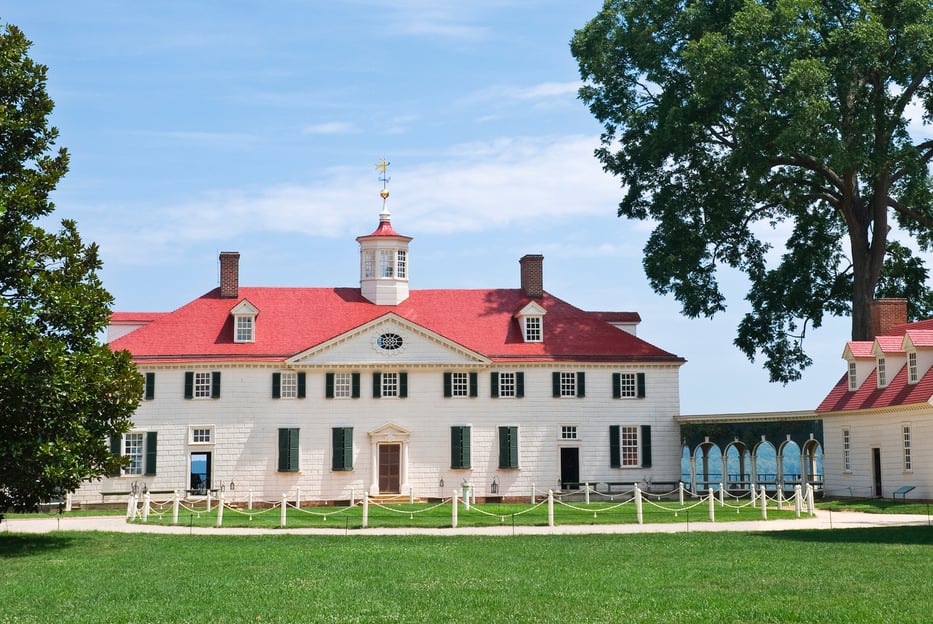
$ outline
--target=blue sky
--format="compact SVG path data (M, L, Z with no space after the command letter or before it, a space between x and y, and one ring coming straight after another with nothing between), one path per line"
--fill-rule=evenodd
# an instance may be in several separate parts
M358 236L374 230L381 205L376 162L388 159L393 226L411 237L411 288L518 287L521 255L543 253L545 289L582 309L639 311L639 336L688 360L681 370L681 407L684 414L813 409L845 370L841 355L849 330L847 318L808 333L807 346L816 363L800 382L787 386L768 384L767 374L732 347L736 326L745 310L743 281L735 275L723 276L730 309L713 320L682 318L678 302L650 291L640 261L649 225L615 217L620 188L592 156L601 128L576 97L580 77L567 45L574 31L597 13L601 0L474 0L456 3L433 0L177 1L143 2L37 0L3 8L0 22L17 24L34 43L30 56L49 67L48 88L57 105L52 119L71 154L71 169L55 193L56 218L75 218L85 239L101 245L104 280L120 311L171 310L217 286L217 255L221 250L240 251L240 280L243 285L358 286Z

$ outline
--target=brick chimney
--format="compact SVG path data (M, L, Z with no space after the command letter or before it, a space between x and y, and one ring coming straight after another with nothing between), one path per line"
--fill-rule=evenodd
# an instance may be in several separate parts
M220 297L225 298L236 298L238 295L238 272L239 252L221 252L219 257L220 265Z
M521 287L527 297L532 298L541 298L543 295L543 255L537 254L527 254L520 259L521 273Z
M886 335L894 326L907 323L907 299L901 298L888 298L873 300L870 305L871 327L872 335L876 337Z

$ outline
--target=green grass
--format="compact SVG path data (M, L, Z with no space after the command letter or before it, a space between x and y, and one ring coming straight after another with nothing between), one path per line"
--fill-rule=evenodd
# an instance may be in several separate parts
M138 622L542 622L684 622L895 622L902 624L929 622L933 591L933 531L930 527L777 532L489 537L312 536L277 534L258 536L182 536L98 533L0 534L0 623Z
M543 526L548 524L547 504L479 504L466 511L462 505L458 508L458 527L496 526ZM396 527L444 528L452 526L451 504L397 504L382 506L373 504L369 506L368 527ZM635 504L574 502L566 505L554 503L554 517L556 525L603 524L637 524ZM357 529L362 526L362 506L351 507L318 507L288 508L285 526L289 528L336 528ZM643 504L643 523L683 523L710 521L708 504L687 503L686 509L676 502ZM281 527L281 513L279 508L247 510L226 508L221 526L271 528ZM216 503L209 513L203 503L194 508L180 508L177 524L188 526L216 526ZM716 522L761 519L761 508L747 505L720 507L717 502L715 509ZM147 520L148 524L171 524L173 519L171 503L161 506L154 506ZM788 519L796 517L792 506L786 506L780 511L773 505L768 511L768 519Z
M816 508L837 511L857 511L869 513L900 514L913 514L930 515L933 511L933 507L927 502L903 502L884 499L871 498L873 499L856 499L834 500L816 503Z

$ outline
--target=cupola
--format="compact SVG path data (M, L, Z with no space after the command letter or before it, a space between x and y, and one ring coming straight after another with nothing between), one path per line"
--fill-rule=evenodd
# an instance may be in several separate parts
M382 174L380 179L383 183L383 188L380 193L383 201L383 208L379 215L379 224L375 231L368 235L360 236L356 239L360 245L360 275L361 295L376 305L397 305L409 297L409 264L408 245L412 238L400 234L393 229L387 203L389 193L387 186L389 179L385 174L389 163L383 160L375 166Z

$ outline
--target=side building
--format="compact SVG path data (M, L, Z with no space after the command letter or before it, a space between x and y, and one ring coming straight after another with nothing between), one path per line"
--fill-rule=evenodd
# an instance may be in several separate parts
M474 485L478 497L526 498L531 492L574 488L581 484L670 482L680 479L679 369L685 360L636 337L637 313L585 312L543 290L543 256L530 254L520 259L520 289L409 290L409 241L395 231L385 208L375 231L357 239L360 250L360 288L245 287L239 284L239 253L220 253L220 286L170 313L114 313L112 348L129 350L145 379L145 393L129 432L111 442L113 451L130 459L122 473L82 486L73 499L80 503L98 503L135 488L152 492L225 490L227 499L277 500L300 489L302 501L331 501L394 493L425 498L446 498L465 481Z
M890 497L905 495L909 498L933 500L933 465L928 461L933 449L933 320L907 323L907 301L902 299L875 300L872 317L874 341L848 341L842 354L848 369L816 410L822 419L826 451L824 458L824 485L826 495L848 497Z

